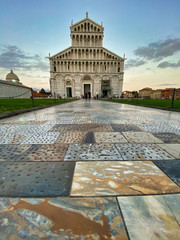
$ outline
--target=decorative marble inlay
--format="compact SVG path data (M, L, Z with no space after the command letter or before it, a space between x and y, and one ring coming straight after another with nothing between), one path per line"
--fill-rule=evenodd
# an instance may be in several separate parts
M60 125L60 124L55 126L49 131L54 132L63 132L76 131L74 132L78 131L83 132L81 131L90 132L108 132L113 131L113 130L110 125L106 124L74 124Z
M118 199L126 224L129 235L131 240L161 240L159 239L168 240L172 239L175 240L179 240L180 232L180 194L172 194L174 195L150 196L142 196L122 197L118 197Z
M134 125L130 124L111 124L112 127L115 132L138 132L142 131L141 129Z
M120 213L116 199L111 197L105 197L101 198L46 198L34 198L36 199L28 198L0 198L0 229L1 239L51 239L55 240L72 239L76 240L85 239L102 240L100 239L128 240L121 214Z
M95 162L77 162L76 164L73 181L71 192L71 196L94 196L117 195L131 195L152 194L175 193L180 193L180 188L169 179L162 171L151 162L143 161L145 162L135 162L113 161L109 162L107 161Z

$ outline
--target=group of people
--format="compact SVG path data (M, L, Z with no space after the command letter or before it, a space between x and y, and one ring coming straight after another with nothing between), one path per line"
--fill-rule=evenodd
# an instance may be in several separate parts
M86 91L85 96L86 101L89 97L89 101L91 98L91 92L89 92L87 93Z

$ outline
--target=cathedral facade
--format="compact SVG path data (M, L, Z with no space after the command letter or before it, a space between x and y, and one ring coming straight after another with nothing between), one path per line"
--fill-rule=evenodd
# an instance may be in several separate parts
M60 96L63 98L76 97L78 98L90 92L92 96L102 95L105 96L120 97L122 93L123 80L124 74L124 64L125 56L123 58L103 47L103 43L104 29L102 23L100 25L88 18L88 13L86 13L86 18L74 24L72 22L70 29L71 43L71 47L68 48L50 57L49 55L50 65L50 88L53 95Z

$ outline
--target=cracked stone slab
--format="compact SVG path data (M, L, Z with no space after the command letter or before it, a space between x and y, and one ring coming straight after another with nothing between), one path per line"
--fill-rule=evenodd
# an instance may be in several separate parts
M66 161L72 161L91 160L120 160L122 159L119 153L114 144L70 144L67 152L64 159Z
M155 194L172 193L180 193L180 188L171 180L155 165L151 162L146 161L142 162L138 161L134 162L114 161L104 161L96 162L90 161L92 162L77 162L76 164L71 192L71 196L88 196L129 195Z
M66 124L62 125L64 124L61 125L57 125L50 129L52 130L49 131L54 132L65 132L74 131L78 131L83 132L81 131L90 132L108 132L113 131L111 126L107 124L70 124L64 125Z
M138 132L142 131L141 129L134 125L130 124L111 124L112 129L116 132Z
M180 235L180 226L179 228L180 222L180 194L175 194L171 195L151 196L142 196L122 197L118 197L118 201L120 205L124 218L129 235L131 240L137 240L135 239L142 240L160 240L158 239L168 240L172 239L174 240L178 240Z
M46 133L37 134L39 133L34 134L22 142L21 144L54 144L56 141L60 133L56 132L44 132Z
M180 159L180 144L158 144L159 148L160 147L167 152L177 159Z
M60 198L0 198L0 233L2 239L50 239L54 240L67 239L83 239L99 239L128 240L124 224L116 198L111 197L95 198L66 198L62 197Z
M178 185L180 186L180 162L179 160L175 160L173 161L153 161L162 171Z
M151 133L157 138L158 138L165 143L169 143L180 144L180 136L174 133Z
M94 134L96 143L127 143L127 141L125 137L119 132L97 132L95 133Z
M31 145L21 145L15 144L17 145L13 144L15 145L0 145L0 161L14 161L19 157L31 147Z
M129 143L127 144L116 144L116 146L121 155L123 160L171 160L176 159L173 157L161 148L155 144L133 144Z
M73 131L69 131L71 132L65 132L61 133L59 137L57 138L56 143L83 143L86 137L87 133L88 132Z
M44 162L44 161L48 162L53 161L63 161L64 159L64 157L68 148L68 144L41 144L43 145L35 144L37 145L32 145L28 150L19 157L18 156L17 161L39 161Z
M161 140L155 137L150 133L144 132L124 132L122 133L130 143L164 143Z
M40 162L23 163L21 162L11 163L7 162L5 163L0 162L0 196L19 197L30 197L63 196L68 196L70 191L72 180L73 173L74 169L74 162L65 162L67 163L61 162L56 163Z

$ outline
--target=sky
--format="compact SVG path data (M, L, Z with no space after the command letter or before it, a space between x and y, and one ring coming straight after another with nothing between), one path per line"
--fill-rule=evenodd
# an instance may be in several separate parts
M39 89L49 89L49 65L48 54L53 55L71 46L70 31L71 20L75 23L85 18L87 10L90 19L100 24L103 22L104 30L104 35L103 46L113 52L120 56L125 55L127 59L125 62L123 90L138 90L147 87L158 89L173 87L174 88L180 88L180 0L94 0L0 0L0 7L1 11L0 18L0 79L4 80L11 69L17 74L21 82L27 86Z

